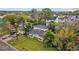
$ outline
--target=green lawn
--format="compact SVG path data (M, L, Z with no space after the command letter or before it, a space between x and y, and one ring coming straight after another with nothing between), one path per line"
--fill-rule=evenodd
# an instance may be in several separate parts
M9 30L8 29L4 27L0 27L1 28L0 33L3 33L1 34L0 35L1 38L3 36L9 34Z
M57 50L54 48L48 48L50 47L46 48L44 47L42 42L38 41L37 38L31 38L27 36L19 36L19 39L17 41L16 38L11 39L13 40L8 41L8 43L15 47L17 49L21 51L28 51L26 50L33 51L48 51Z

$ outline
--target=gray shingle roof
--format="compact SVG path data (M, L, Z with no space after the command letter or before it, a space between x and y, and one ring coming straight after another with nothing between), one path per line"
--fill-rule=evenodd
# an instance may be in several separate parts
M44 32L44 31L37 29L33 29L28 33L30 34L37 35L42 37Z
M47 26L43 25L37 25L33 27L35 27L45 29L47 29Z

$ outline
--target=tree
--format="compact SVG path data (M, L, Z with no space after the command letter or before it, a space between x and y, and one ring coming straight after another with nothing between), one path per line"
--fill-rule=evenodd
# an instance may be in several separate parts
M51 9L47 8L44 9L43 8L41 14L43 19L47 20L51 19L52 15L53 17L53 11L52 13Z
M11 25L15 28L16 26L15 25L16 21L15 23L16 16L14 15L6 15L3 19L5 22ZM11 34L11 29L9 29L10 31Z
M43 42L45 47L47 47L52 46L52 42L54 38L54 34L50 31L46 31L44 34L44 38Z
M32 19L37 20L38 18L38 13L37 9L32 9L31 13L32 11L32 16L31 14L32 18Z
M74 10L72 14L75 15L79 15L79 10L76 10L75 12Z
M55 27L59 24L53 21L51 22L49 22L48 27L48 29L54 32L55 32Z
M17 40L18 38L18 27L20 22L24 22L24 18L22 16L16 15L6 15L3 19L7 22L9 22L7 23L15 29ZM12 33L14 32L10 31L13 29L11 28L9 29L11 34Z
M32 24L30 22L26 22L25 26L24 27L25 33L26 35L28 31L29 32L32 28Z
M74 41L75 44L75 38L76 36L75 31L69 28L62 28L57 32L56 32L54 41L56 42L58 47L57 48L57 49L62 50L70 50L67 48L71 48L71 46L69 46L71 42L72 45ZM73 45L74 48L76 46ZM71 49L73 50L75 48Z
M31 14L32 21L35 21L32 23L37 24L41 23L41 15L40 14L41 12L36 9L32 9Z

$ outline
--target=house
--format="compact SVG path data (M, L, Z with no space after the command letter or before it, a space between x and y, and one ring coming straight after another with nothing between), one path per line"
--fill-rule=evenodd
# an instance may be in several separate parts
M76 15L76 18L79 19L79 15Z
M15 25L10 24L9 22L8 25L9 30L14 31L16 30L14 26Z
M65 20L64 21L64 16L57 16L57 19L56 17L55 22L58 22L56 23L60 22L64 22Z
M31 31L30 30L28 34L31 36L33 36L39 38L38 40L41 41L43 41L43 36L44 32L48 30L48 28L44 25L36 25L36 27L35 25Z
M10 34L12 35L16 33L16 29L15 29L14 25L13 25L9 23L8 24L7 28L10 30Z
M55 21L57 17L58 16L54 16L51 18L52 19L46 20L46 26L48 26L49 22Z
M63 16L58 16L55 20L55 22L58 22L56 23L60 22L71 21L76 19L76 16L74 15L61 15Z
M42 25L37 25L32 28L37 29L44 31L48 30L47 27L48 26Z
M39 38L42 42L43 36L44 31L42 30L36 29L32 29L29 33L29 35Z
M70 21L75 20L79 20L79 15L58 15L55 20L55 22L58 22L56 23L61 22Z
M74 20L79 19L79 15L64 15L65 17L65 19Z

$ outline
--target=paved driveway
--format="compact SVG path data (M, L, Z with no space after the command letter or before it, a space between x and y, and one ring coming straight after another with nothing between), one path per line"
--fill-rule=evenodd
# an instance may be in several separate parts
M0 37L0 51L17 51L15 48L7 43L8 40L12 39L12 37L7 37L10 35L7 35L3 36L1 39ZM4 40L2 38L6 38Z
M1 40L0 41L0 51L16 51L16 49L6 43Z

